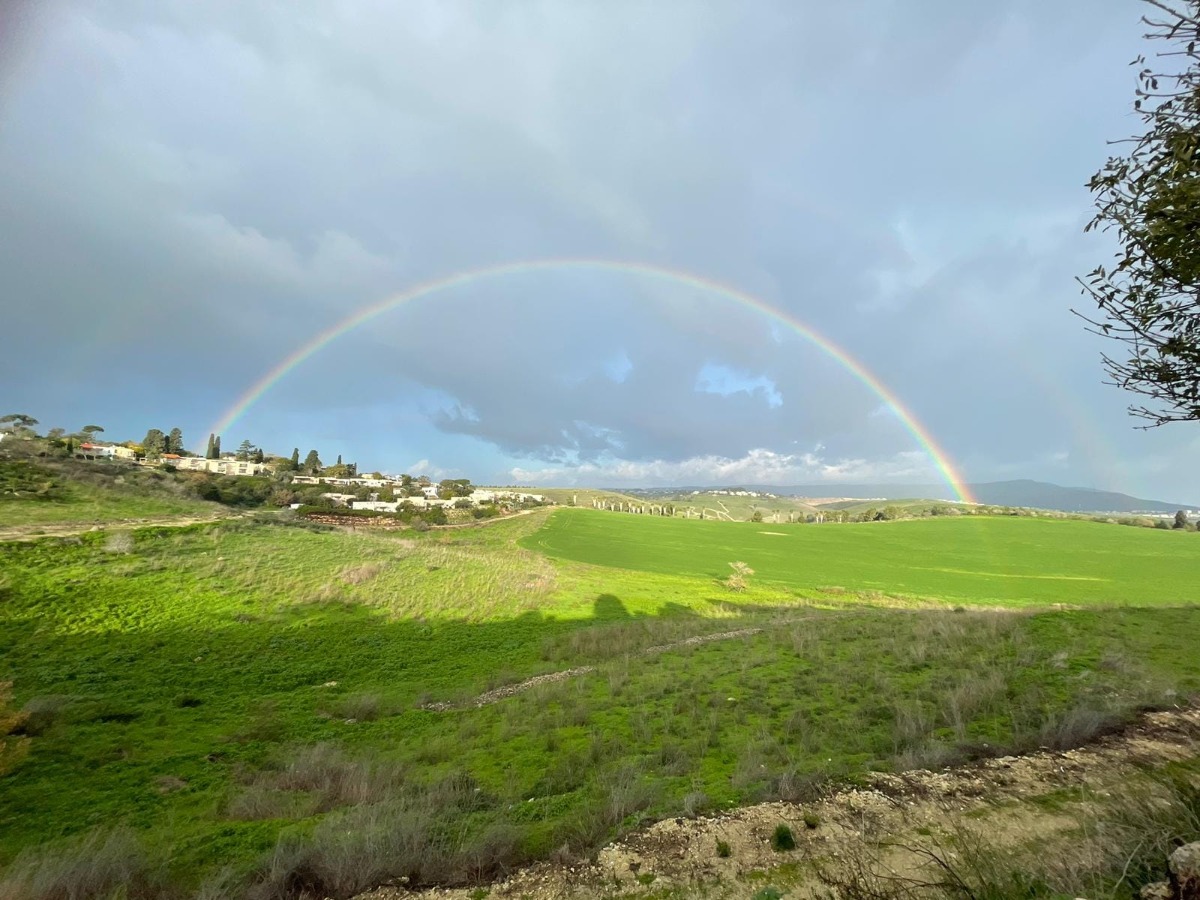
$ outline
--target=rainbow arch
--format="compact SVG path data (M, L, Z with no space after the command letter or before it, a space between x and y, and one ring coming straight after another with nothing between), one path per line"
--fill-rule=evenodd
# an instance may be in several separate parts
M361 309L315 336L283 359L246 390L209 430L218 434L226 432L242 415L287 374L333 341L381 315L410 302L486 279L555 270L594 270L630 274L687 286L724 297L746 308L756 310L822 350L884 402L935 464L944 479L960 500L970 503L976 502L959 472L932 435L890 389L860 362L838 345L797 318L740 289L706 277L649 263L582 258L511 262L468 270L420 283L404 291Z

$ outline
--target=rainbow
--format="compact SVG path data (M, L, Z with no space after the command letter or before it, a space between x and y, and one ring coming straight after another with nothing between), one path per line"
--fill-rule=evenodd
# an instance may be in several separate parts
M281 361L250 387L220 418L209 430L217 434L225 433L258 400L291 371L333 341L387 312L405 304L431 295L448 291L482 280L552 270L597 270L631 274L688 286L724 297L744 307L755 310L797 334L826 353L883 401L933 461L944 479L960 500L970 503L976 502L954 465L929 432L888 388L860 362L839 346L798 319L739 289L705 277L648 263L579 258L522 261L477 268L424 282L362 309L312 338Z

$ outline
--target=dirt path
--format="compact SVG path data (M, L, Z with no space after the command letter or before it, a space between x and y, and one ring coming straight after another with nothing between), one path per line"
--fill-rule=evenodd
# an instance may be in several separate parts
M1105 737L1082 749L1000 758L950 770L867 775L867 787L843 790L809 804L767 803L705 818L665 820L600 850L594 860L565 865L546 863L532 866L490 886L489 897L537 900L661 896L674 889L670 896L748 897L770 881L788 887L788 896L816 896L816 886L793 864L819 858L833 865L885 838L894 845L956 828L971 828L999 846L1062 836L1077 824L1070 808L1022 802L1061 789L1109 790L1140 767L1152 767L1200 756L1200 708L1147 714L1122 733ZM359 900L397 900L416 897L470 898L471 890L442 888L414 891L390 885L359 896ZM789 824L798 844L794 851L779 854L770 845L771 834L779 823ZM895 871L914 871L920 857L901 848L891 851L885 862ZM729 846L727 857L717 853L718 840Z
M449 711L455 709L476 708L492 704L516 695L539 685L563 681L596 671L598 666L583 666L532 677L522 682L493 689L463 703L435 702L424 704L419 708L439 712ZM678 642L648 647L640 651L636 655L645 656L702 644L758 634L762 628L748 628L734 631L692 637Z
M0 542L27 541L74 536L94 531L113 529L127 529L147 527L182 527L190 525L215 522L238 517L242 514L219 512L205 516L186 515L114 520L105 522L88 522L40 524L0 527Z

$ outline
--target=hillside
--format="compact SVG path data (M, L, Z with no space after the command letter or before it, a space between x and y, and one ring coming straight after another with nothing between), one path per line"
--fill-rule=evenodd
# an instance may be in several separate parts
M1200 505L1192 502L1152 500L1134 497L1123 493L1080 487L1066 487L1050 483L1023 479L1017 480L968 484L969 491L983 504L1027 507L1075 512L1113 512L1126 513L1145 512L1172 513L1180 509L1198 509ZM747 485L747 489L800 498L849 498L898 500L907 498L952 499L952 493L945 483L928 484L819 484L785 486ZM655 494L674 494L694 490L708 490L712 488L663 488Z

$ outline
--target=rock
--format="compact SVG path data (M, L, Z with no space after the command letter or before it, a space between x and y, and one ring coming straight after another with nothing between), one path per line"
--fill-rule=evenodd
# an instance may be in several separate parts
M1200 900L1200 842L1194 842L1178 848L1170 855L1168 862L1171 886L1175 900Z
M1145 885L1140 892L1140 896L1141 900L1172 900L1173 896L1171 887L1168 882L1163 881Z

